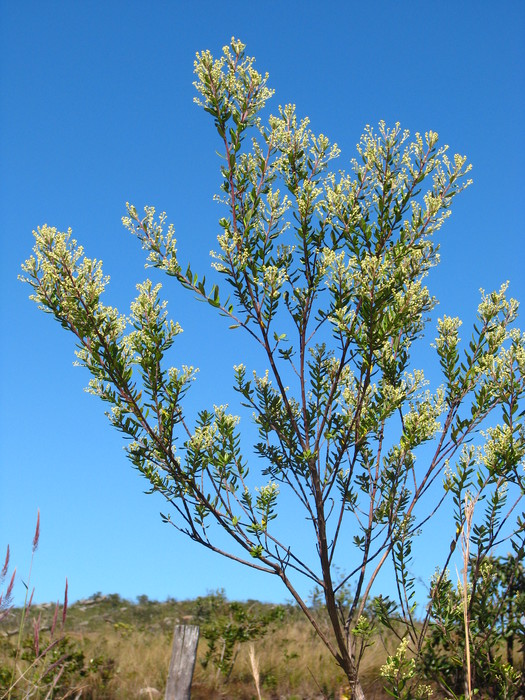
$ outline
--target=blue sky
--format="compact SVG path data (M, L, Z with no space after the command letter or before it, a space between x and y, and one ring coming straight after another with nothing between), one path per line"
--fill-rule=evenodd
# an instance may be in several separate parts
M72 230L91 256L101 258L111 279L110 302L127 310L138 282L145 278L141 250L119 224L127 201L166 210L176 227L181 257L206 272L220 212L212 200L219 181L215 134L207 116L193 104L193 59L196 51L209 48L216 55L233 34L243 40L276 91L271 107L294 101L299 114L310 116L313 131L325 133L343 149L338 167L346 168L365 125L384 120L414 131L436 130L453 151L467 154L473 165L474 185L456 201L453 215L440 233L442 262L429 282L440 301L439 314L450 313L472 323L481 287L490 290L509 278L513 296L525 303L523 196L525 93L525 5L519 1L364 2L185 2L173 1L37 2L0 0L0 94L1 328L0 551L8 544L21 577L26 577L37 510L41 510L41 540L33 573L38 601L59 598L67 575L73 600L101 591L133 598L141 593L157 599L192 597L223 586L231 598L287 599L279 583L205 552L160 521L161 500L142 494L147 485L125 460L121 437L110 428L97 401L82 391L88 376L73 365L73 340L28 300L28 288L16 281L20 263L31 254L33 228L44 223ZM172 315L186 330L177 346L180 360L201 367L193 399L204 406L229 400L231 366L243 359L243 345L222 322L167 281L165 285ZM434 569L432 546L420 560L423 571ZM290 527L303 528L302 515L286 512ZM24 591L19 579L18 600Z

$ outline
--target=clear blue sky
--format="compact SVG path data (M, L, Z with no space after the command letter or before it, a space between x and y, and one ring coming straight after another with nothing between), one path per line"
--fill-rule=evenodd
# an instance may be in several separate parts
M215 134L207 116L193 104L192 70L195 51L209 49L217 55L233 34L243 40L276 91L271 107L295 101L299 114L311 116L312 128L336 141L344 151L337 167L346 167L365 124L398 122L412 131L436 130L453 151L467 154L473 165L474 185L456 201L455 212L441 232L442 262L429 283L441 301L439 313L457 314L471 323L481 287L490 290L510 278L512 295L525 303L523 186L525 102L524 79L525 4L520 1L385 1L202 2L114 0L84 2L0 0L0 68L1 348L0 557L8 542L22 578L27 574L37 508L41 510L41 541L33 573L38 601L59 598L67 575L72 600L100 591L163 599L192 597L222 586L231 598L287 599L279 583L208 554L159 520L163 501L143 494L146 484L124 458L121 436L112 431L97 400L82 391L88 376L73 365L73 342L59 326L27 300L28 288L17 282L18 266L31 253L33 228L44 223L72 230L91 256L102 258L111 280L110 302L127 310L136 284L145 277L141 251L120 225L126 201L164 209L175 224L181 256L206 272L215 242L219 212L212 200L218 181ZM238 336L228 335L222 322L166 281L172 314L186 330L178 346L180 360L202 368L193 395L204 407L227 400L232 365L243 358ZM432 546L419 562L430 571L436 563ZM303 528L302 516L287 514L293 528ZM24 592L19 579L17 597Z

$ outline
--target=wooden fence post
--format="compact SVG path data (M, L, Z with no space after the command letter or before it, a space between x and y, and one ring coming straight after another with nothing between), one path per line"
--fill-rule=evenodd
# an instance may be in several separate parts
M173 645L165 696L165 700L190 700L191 687L192 679L196 657L199 634L199 627L192 625L175 625Z

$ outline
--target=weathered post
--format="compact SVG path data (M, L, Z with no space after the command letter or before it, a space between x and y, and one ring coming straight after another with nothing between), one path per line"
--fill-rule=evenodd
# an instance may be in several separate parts
M173 645L165 696L165 700L190 700L191 686L196 657L199 634L199 627L192 625L175 625Z

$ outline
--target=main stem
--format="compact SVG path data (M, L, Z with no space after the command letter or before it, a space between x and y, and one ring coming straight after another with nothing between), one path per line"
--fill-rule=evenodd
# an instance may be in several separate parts
M318 537L319 553L323 579L326 608L335 637L339 653L334 655L337 662L346 675L352 690L353 697L357 700L366 700L365 695L359 680L357 668L350 652L345 634L340 621L331 573L330 560L328 549L326 533L326 525L321 487L315 461L315 457L311 461L310 467L316 502Z

